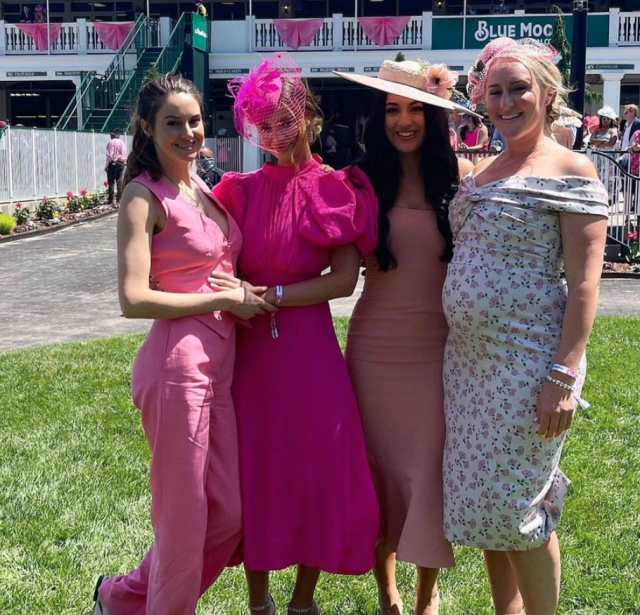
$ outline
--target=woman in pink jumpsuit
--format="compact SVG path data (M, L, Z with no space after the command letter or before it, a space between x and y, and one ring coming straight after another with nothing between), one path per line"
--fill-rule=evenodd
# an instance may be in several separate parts
M269 307L248 288L214 293L205 282L210 269L233 275L242 240L239 228L190 168L204 140L202 99L192 83L180 77L166 76L148 82L140 91L132 152L128 162L128 180L118 221L119 289L122 310L126 317L156 319L139 352L133 368L132 391L152 453L150 483L152 496L151 515L155 541L137 569L126 575L99 579L95 600L95 615L194 615L198 599L232 559L241 540L241 523L236 420L230 389L233 370L236 317L248 318ZM149 276L161 290L149 289Z
M257 316L246 330L239 331L233 394L238 416L244 536L243 553L253 614L273 615L276 609L268 592L268 571L299 565L298 579L288 610L290 615L319 612L313 596L320 570L337 574L362 574L372 569L378 524L378 508L366 455L363 433L355 397L333 327L328 299L352 294L357 279L360 260L375 248L377 204L369 179L357 169L325 174L320 159L312 158L309 144L320 130L313 95L307 92L295 65L280 71L280 57L265 62L240 83L236 105L236 125L247 139L252 126L242 126L243 119L259 126L261 146L275 154L279 164L269 163L251 174L227 173L213 191L240 224L245 240L238 267L249 283L267 286L266 301L282 306L276 315ZM246 90L257 82L256 107L247 102ZM222 288L234 281L219 273L213 277Z

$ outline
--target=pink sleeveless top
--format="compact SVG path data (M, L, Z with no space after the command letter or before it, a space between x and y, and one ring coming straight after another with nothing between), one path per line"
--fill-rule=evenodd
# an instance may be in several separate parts
M165 180L153 181L148 174L144 173L132 180L145 186L156 196L165 211L166 226L152 237L151 254L151 277L164 292L183 293L213 293L207 282L210 272L215 270L235 274L237 260L242 246L242 237L239 227L225 208L215 201L226 216L229 228L229 238L225 237L217 223L198 210L181 195L177 187ZM229 336L237 320L230 312L215 312L192 316L225 338ZM215 200L205 183L192 173L191 178L210 199Z

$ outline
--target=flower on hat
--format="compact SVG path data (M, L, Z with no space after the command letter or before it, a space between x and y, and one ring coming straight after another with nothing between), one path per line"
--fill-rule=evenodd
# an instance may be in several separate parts
M459 77L458 73L454 71L450 71L446 65L446 63L430 65L426 72L426 90L430 93L448 100L451 98L452 90L458 81Z

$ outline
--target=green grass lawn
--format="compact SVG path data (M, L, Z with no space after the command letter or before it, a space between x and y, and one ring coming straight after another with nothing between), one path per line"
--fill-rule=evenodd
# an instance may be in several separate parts
M0 615L89 615L93 584L98 574L126 571L135 566L152 540L148 512L150 501L147 483L149 455L138 415L129 398L130 366L143 336L133 335L0 354ZM559 532L564 551L564 574L561 613L575 615L638 615L640 607L640 318L598 318L589 349L590 370L585 396L593 406L580 412L566 445L562 469L573 480ZM456 550L457 568L441 574L442 615L492 615L480 553L462 548ZM322 575L317 596L324 615L376 614L376 589L371 575L355 578ZM199 614L235 615L248 614L242 571L238 568L227 570L201 602ZM293 583L291 570L273 575L274 595L282 610ZM414 576L410 566L401 565L400 578L406 605L410 605ZM336 325L342 339L346 329L346 319L338 319Z

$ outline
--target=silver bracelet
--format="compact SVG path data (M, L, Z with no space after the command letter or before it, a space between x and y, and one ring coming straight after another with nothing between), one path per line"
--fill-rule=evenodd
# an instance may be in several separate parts
M570 391L574 391L575 387L555 378L550 375L547 375L546 380L566 390Z

